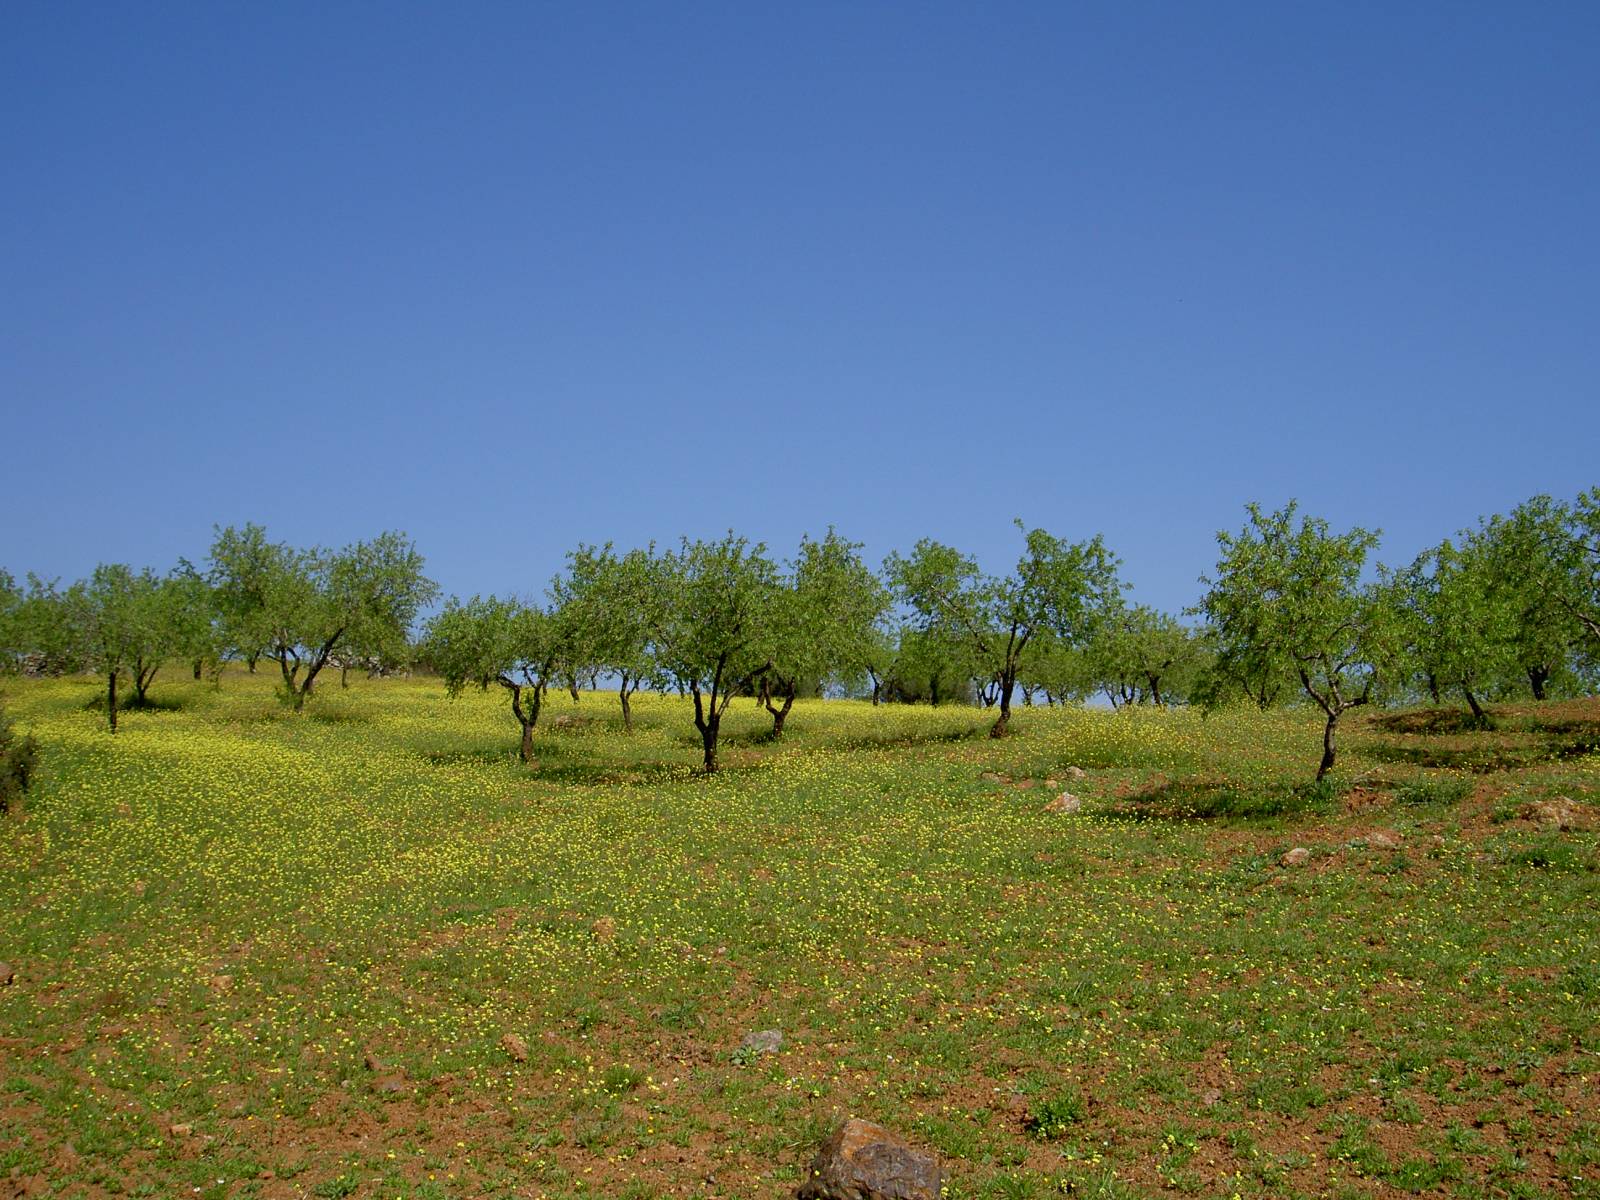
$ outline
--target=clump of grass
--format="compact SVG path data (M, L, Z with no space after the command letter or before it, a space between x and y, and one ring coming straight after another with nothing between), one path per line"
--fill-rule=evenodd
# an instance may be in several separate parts
M634 1091L646 1077L643 1070L628 1064L617 1064L607 1068L603 1074L601 1084L602 1090L613 1096L620 1097Z
M1395 803L1406 806L1444 806L1453 805L1467 798L1473 788L1472 780L1456 777L1432 777L1401 785L1395 792Z
M1087 1114L1085 1103L1079 1095L1070 1092L1059 1094L1037 1102L1030 1109L1025 1126L1032 1135L1041 1140L1057 1140L1065 1136L1072 1126L1084 1120Z
M1594 862L1570 843L1554 836L1540 839L1519 849L1506 852L1501 861L1508 866L1567 873L1574 873L1594 870Z
M1584 996L1593 996L1600 995L1600 965L1590 963L1571 966L1564 972L1563 985L1565 989L1575 995Z

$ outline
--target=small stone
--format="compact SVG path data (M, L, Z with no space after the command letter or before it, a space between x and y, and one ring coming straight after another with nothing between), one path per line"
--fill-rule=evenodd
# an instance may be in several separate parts
M1075 765L1070 765L1064 769L1064 773L1069 779L1080 780L1086 778L1087 772L1083 769Z
M1060 785L1059 780L1053 776L1045 778L1043 786L1049 790L1056 790Z
M373 1082L374 1090L381 1094L397 1094L403 1092L406 1087L403 1077L393 1074L380 1077Z
M980 781L987 783L992 783L996 784L1008 782L1008 777L1002 774L991 771L984 771L979 776Z
M1214 1107L1221 1102L1222 1096L1220 1089L1214 1088L1208 1088L1202 1094L1202 1101L1205 1106L1210 1107Z
M1030 790L1038 786L1038 781L1029 777L1028 779L1019 780L1013 785L1020 790Z
M232 991L234 981L232 975L218 974L208 978L206 982L209 987L216 991L226 993Z
M192 1124L186 1123L174 1123L169 1128L169 1135L174 1138L190 1138L193 1134L193 1128Z
M276 1174L274 1170L270 1169L263 1169L258 1172L257 1179L267 1181L276 1179Z
M1080 812L1082 808L1082 800L1068 792L1063 792L1044 806L1044 811L1052 813L1065 814L1075 814Z
M510 1058L517 1062L526 1062L528 1055L528 1046L524 1039L518 1034L514 1032L508 1032L502 1038L500 1043L502 1048Z
M617 928L617 924L614 918L607 916L602 916L593 922L592 931L595 938L604 943L608 943L615 939Z
M368 1071L375 1073L382 1073L385 1069L385 1064L374 1054L369 1052L364 1055L363 1064Z
M1378 830L1365 835L1364 839L1368 847L1382 849L1394 849L1401 846L1403 840L1398 836L1388 831Z
M8 963L0 962L0 987L11 986L15 980L15 969Z
M774 1029L751 1032L745 1035L738 1046L741 1051L758 1054L770 1054L779 1052L784 1044L784 1036L781 1031Z
M945 1177L935 1157L916 1149L898 1135L874 1123L851 1118L823 1143L810 1165L809 1177L797 1192L798 1200L939 1200Z
M1280 859L1281 865L1288 867L1302 866L1311 858L1311 852L1306 847L1295 847L1286 852Z

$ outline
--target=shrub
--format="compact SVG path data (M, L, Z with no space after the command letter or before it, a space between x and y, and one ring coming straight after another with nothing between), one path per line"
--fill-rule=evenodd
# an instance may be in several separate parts
M7 812L13 801L19 800L30 785L37 762L37 742L31 735L17 735L4 711L0 708L0 814Z

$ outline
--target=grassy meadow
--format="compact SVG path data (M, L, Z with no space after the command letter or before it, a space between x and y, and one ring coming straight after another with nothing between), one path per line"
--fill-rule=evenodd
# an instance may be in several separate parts
M305 715L287 713L267 672L230 671L219 688L165 675L111 738L90 679L4 682L8 711L42 743L41 778L20 812L0 820L0 957L16 974L0 992L0 1197L763 1197L793 1194L813 1147L844 1114L879 1120L947 1158L951 1197L1600 1196L1600 702L1499 708L1494 732L1471 732L1451 710L1366 714L1348 725L1333 787L1312 788L1321 724L1312 714L1018 709L1013 739L990 741L982 711L800 701L779 744L755 703L737 700L725 725L724 773L704 779L686 701L640 696L634 736L624 736L614 695L550 696L533 771L515 761L516 728L498 691L450 702L435 679L324 681ZM1522 816L1524 803L1559 795L1576 802L1577 829L1554 830ZM744 1034L773 1028L786 1039L774 1055L740 1049ZM1043 811L1062 788L1085 801L1077 815ZM1311 851L1303 866L1280 864L1291 846Z

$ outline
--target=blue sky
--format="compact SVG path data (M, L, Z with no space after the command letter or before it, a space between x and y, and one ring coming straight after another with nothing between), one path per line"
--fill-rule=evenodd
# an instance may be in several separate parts
M75 578L103 559L161 566L204 555L213 523L259 522L291 542L338 544L392 527L410 532L447 591L536 592L577 541L660 542L735 528L782 551L832 523L878 556L932 535L1003 569L1018 553L1014 516L1064 535L1106 534L1142 600L1175 609L1194 601L1219 528L1240 526L1247 499L1382 528L1390 561L1541 490L1568 496L1600 480L1600 5L1431 4L127 5L8 4L0 52L0 382L8 518L0 526L0 566Z

